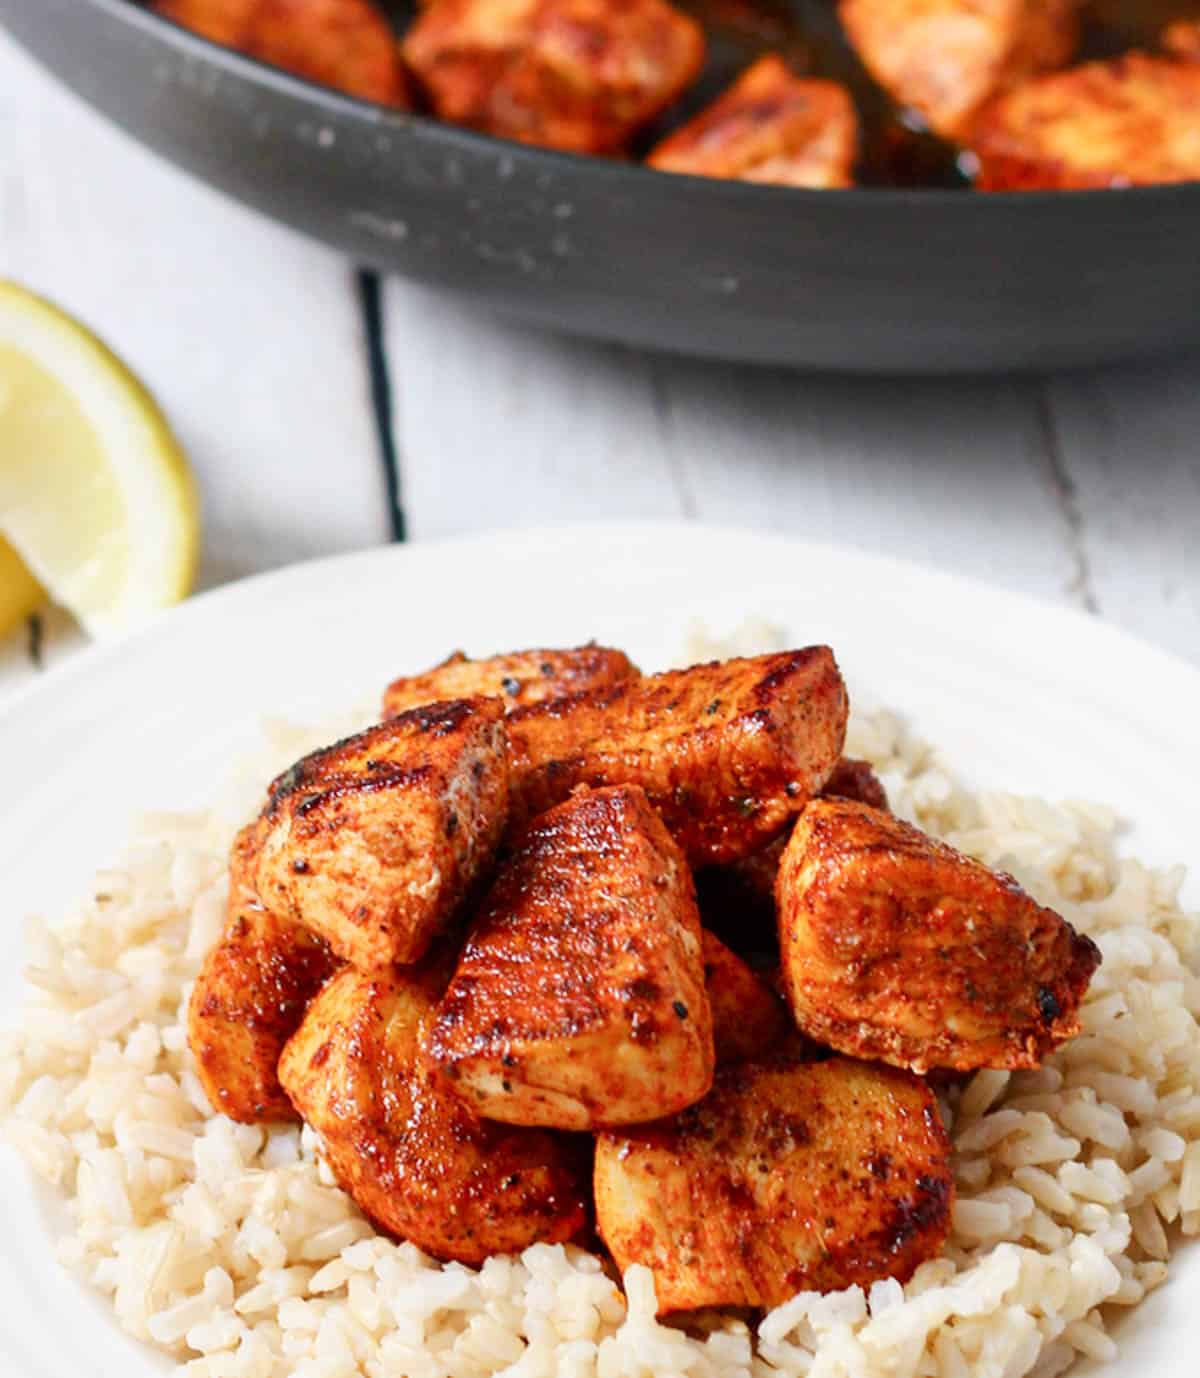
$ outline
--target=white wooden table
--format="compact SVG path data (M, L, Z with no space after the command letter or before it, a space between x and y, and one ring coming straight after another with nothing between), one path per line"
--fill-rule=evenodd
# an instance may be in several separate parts
M503 527L636 516L750 525L913 558L1079 607L1200 662L1200 358L1029 381L879 381L816 377L673 360L551 337L496 321L461 303L397 279L378 284L333 253L237 206L154 158L65 93L0 36L0 272L49 295L101 332L157 392L195 463L205 498L204 586L295 561L399 538L418 540ZM26 640L0 647L0 688L36 674ZM44 629L42 663L70 653L81 639L53 615ZM370 387L372 349L390 378L390 423Z

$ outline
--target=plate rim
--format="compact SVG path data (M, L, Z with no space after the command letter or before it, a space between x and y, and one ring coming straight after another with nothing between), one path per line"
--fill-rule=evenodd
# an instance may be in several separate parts
M0 726L42 695L55 692L117 658L198 619L216 614L225 604L268 594L271 588L298 575L341 574L379 562L420 560L484 549L498 550L590 538L709 542L750 540L773 547L778 553L801 552L806 559L851 562L875 571L882 586L936 583L950 588L957 597L991 603L993 607L1068 626L1073 635L1089 638L1100 651L1139 656L1182 690L1190 686L1200 702L1200 666L1094 613L1027 592L1012 589L927 562L862 549L847 544L798 538L745 525L645 519L617 520L604 519L487 530L425 540L386 543L300 561L255 573L193 594L174 607L156 613L138 627L111 640L89 644L32 681L9 691L0 703Z

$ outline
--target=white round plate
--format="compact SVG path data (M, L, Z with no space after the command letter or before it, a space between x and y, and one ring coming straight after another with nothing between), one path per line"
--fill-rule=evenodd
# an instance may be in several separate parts
M83 889L95 868L113 857L137 811L202 806L217 792L234 756L255 746L264 716L317 722L371 696L396 674L428 665L458 646L475 655L518 646L575 644L591 637L624 647L647 669L677 661L693 625L723 635L750 617L780 624L793 644L831 643L854 693L900 709L973 783L1058 797L1093 798L1114 805L1132 824L1129 847L1153 863L1194 862L1200 831L1200 672L1082 616L921 569L852 552L727 531L634 525L578 528L375 551L289 569L196 599L129 641L87 653L11 704L0 718L4 821L0 836L5 962L0 978L0 1016L13 1010L19 990L19 921L30 911L52 914ZM21 1378L133 1378L169 1367L120 1335L104 1304L90 1297L55 1265L48 1215L24 1170L6 1151L0 1162L0 1374ZM1120 1325L1114 1378L1193 1378L1200 1349L1200 1244L1178 1254L1170 1282ZM1194 907L1200 898L1194 875L1185 896Z

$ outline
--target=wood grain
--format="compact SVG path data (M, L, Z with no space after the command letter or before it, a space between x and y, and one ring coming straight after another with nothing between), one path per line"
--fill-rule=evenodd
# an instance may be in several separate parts
M507 325L457 300L400 280L387 283L387 342L406 507L413 537L424 539L472 530L620 517L675 518L684 515L680 491L658 425L652 375L644 359L626 350L547 336Z
M469 306L407 283L388 286L388 341L410 516L417 536L444 535L468 529L598 517L663 516L754 526L886 552L941 565L1049 598L1070 598L1072 569L1060 497L1043 446L1034 385L1009 382L921 382L817 377L682 361L565 339L493 320Z
M1078 558L1099 612L1141 636L1200 662L1200 357L1056 379L1048 387L1058 458L1074 513Z
M728 370L699 365L662 364L661 371L665 431L698 519L733 522L910 558L1050 599L1068 598L1071 568L1064 546L1064 520L1042 447L1034 396L1029 385L1009 382L848 379Z

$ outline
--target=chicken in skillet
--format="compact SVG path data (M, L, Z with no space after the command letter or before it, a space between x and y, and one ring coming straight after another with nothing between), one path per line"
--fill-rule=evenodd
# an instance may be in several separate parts
M968 143L979 164L977 186L986 191L1123 187L1200 180L1200 63L1134 52L1107 61L1095 62L1027 82L987 105L974 124Z
M968 130L976 113L989 99L1036 74L1060 67L1073 57L1080 37L1079 0L839 0L838 12L848 36L867 68L900 106L915 110L934 131L956 140Z
M663 0L438 0L420 13L402 43L404 56L438 117L511 139L568 151L614 154L691 84L703 65L706 41L698 24Z
M818 189L851 187L858 146L858 117L847 89L833 82L795 76L781 57L771 54L759 59L711 105L655 146L646 162L661 171Z
M406 78L395 37L383 13L369 0L159 0L155 7L163 16L217 43L237 49L264 62L359 98L401 108L409 104Z
M1174 56L1190 61L1200 62L1200 21L1181 21L1173 22L1164 32L1162 38L1162 47Z

